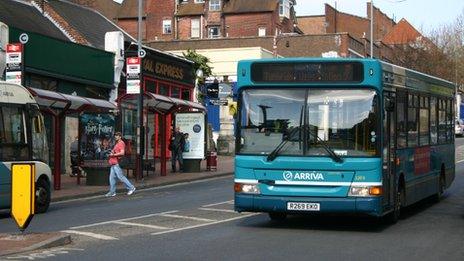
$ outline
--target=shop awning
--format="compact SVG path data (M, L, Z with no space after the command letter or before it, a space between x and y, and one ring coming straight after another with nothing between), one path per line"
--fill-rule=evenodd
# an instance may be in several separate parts
M42 106L54 109L66 109L68 113L71 112L79 112L85 110L91 111L110 110L116 110L116 105L106 100L87 98L79 96L69 95L47 90L32 88L28 88L31 93L34 97L40 106Z
M170 113L175 110L190 109L196 109L202 111L206 111L206 107L198 103L193 102L171 97L164 96L162 95L149 92L144 92L144 105L151 109L163 114ZM129 102L135 105L138 99L138 95L134 94L126 94L119 98L118 101L119 103L124 102Z

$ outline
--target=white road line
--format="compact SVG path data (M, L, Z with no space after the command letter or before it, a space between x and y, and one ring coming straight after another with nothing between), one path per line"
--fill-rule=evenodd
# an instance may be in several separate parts
M149 228L156 229L161 229L163 230L172 229L172 228L160 226L145 224L137 223L127 222L119 221L115 221L111 223L117 224L131 226L136 226Z
M233 213L237 213L233 210L227 209L223 209L207 208L198 208L201 210L213 211L222 212Z
M192 184L210 182L214 180L227 179L233 176L232 175L232 174L224 176L216 177L215 177L204 179L191 181L187 181L174 184L166 185L155 187L146 188L138 189L137 190L138 193L146 191L150 191L161 190L163 189L177 187ZM51 205L61 204L65 203L83 201L87 201L93 199L105 198L105 194L102 195L85 197L81 198L64 200L60 201L52 202Z
M206 205L201 206L204 207L208 207L220 205L225 204L232 204L233 202L233 200L229 200L229 201L220 202Z
M161 214L158 216L169 217L183 219L195 220L196 221L212 222L216 222L217 220L202 218L195 217L189 216L174 215L170 214Z
M460 161L455 162L455 164L459 163L464 162L464 158L463 160L458 160Z
M149 214L140 216L115 220L111 220L102 222L95 223L84 225L72 227L69 229L78 229L96 226L101 225L109 224L115 222L122 222L127 221L144 218L156 216L158 216L162 214L167 214L179 212L176 210L172 210L174 211L170 211L158 213Z
M62 232L71 234L75 234L82 235L95 238L97 239L106 240L117 240L119 239L114 237L103 235L104 234L99 234L88 232L72 230L64 230L60 232Z
M259 213L250 213L252 214L248 214L232 218L213 222L196 225L181 228L170 230L157 232L150 234L153 235L158 235L176 232L201 227L212 225L216 224L223 223L236 220L253 216L261 214Z

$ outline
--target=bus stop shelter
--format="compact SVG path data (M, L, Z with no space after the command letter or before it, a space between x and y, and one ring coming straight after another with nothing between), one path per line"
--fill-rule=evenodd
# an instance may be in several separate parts
M98 99L88 98L60 93L47 90L32 88L27 88L34 97L40 106L42 112L51 116L53 120L53 125L54 133L53 137L54 141L54 163L53 168L54 190L61 190L61 180L62 140L61 133L62 123L66 115L79 113L82 112L98 112L105 113L116 112L117 106L109 101ZM78 174L78 184L80 178Z
M144 112L144 123L146 123L148 113L158 114L159 137L161 135L160 144L160 172L161 176L165 176L167 172L167 158L166 153L168 145L167 138L167 130L170 126L170 122L168 122L169 117L168 116L174 113L179 112L191 111L193 110L206 112L206 108L202 104L176 98L164 96L162 95L149 92L144 92L143 104ZM118 97L118 103L119 111L121 111L121 106L129 104L133 107L136 107L138 103L138 94L126 94ZM135 161L144 160L139 155ZM143 171L136 169L137 174ZM139 167L139 164L135 165Z

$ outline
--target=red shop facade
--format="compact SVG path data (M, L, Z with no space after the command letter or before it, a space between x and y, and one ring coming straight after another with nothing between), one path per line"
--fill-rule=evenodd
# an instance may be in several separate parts
M149 48L143 47L146 52L146 56L142 58L141 79L141 85L144 94L143 113L144 152L143 159L143 167L146 172L155 170L156 162L160 161L161 171L161 175L166 175L166 161L170 156L170 152L167 148L172 129L173 115L177 112L194 110L206 110L203 106L193 102L193 91L195 86L194 69L192 62L184 58L168 54ZM124 86L119 89L118 98L118 102L121 120L117 122L121 123L120 129L126 142L127 150L135 168L136 157L137 111L137 95L130 94L126 94L126 89L125 78L121 82ZM127 53L135 53L137 46L131 46L133 48L126 52L126 57L130 57Z

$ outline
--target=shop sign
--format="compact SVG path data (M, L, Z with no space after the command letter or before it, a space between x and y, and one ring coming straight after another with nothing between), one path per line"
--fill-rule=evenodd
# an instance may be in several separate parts
M129 94L139 94L141 91L140 81L141 63L141 58L139 57L130 57L126 59L126 92Z
M81 115L79 119L80 131L80 150L83 163L83 167L91 167L95 168L102 167L109 167L108 157L114 145L115 116L112 114L102 114L86 113Z
M22 58L23 60L22 53L22 44L18 43L15 43L11 44L7 44L6 49L6 82L8 82L22 85Z
M189 133L187 141L188 145L184 147L183 158L186 159L205 159L205 134L206 136L205 127L205 113L192 112L190 113L177 113L175 117L175 126L180 128L181 133Z
M221 106L225 106L228 105L228 100L226 99L210 99L209 101L211 105Z

